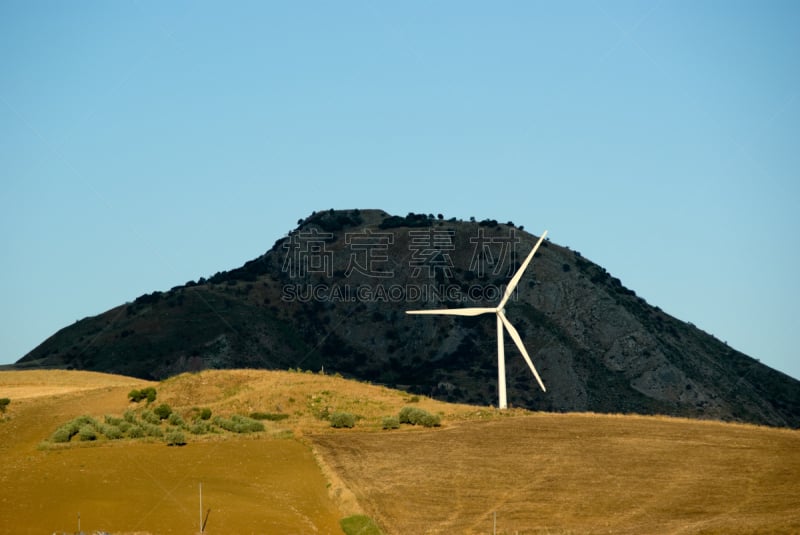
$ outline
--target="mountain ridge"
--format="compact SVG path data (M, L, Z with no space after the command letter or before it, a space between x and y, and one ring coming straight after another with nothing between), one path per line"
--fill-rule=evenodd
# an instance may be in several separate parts
M297 227L263 254L241 266L161 292L154 292L58 331L15 364L15 368L43 367L89 369L157 380L180 372L214 368L320 369L449 400L483 405L496 403L496 354L494 324L485 318L409 317L403 311L412 308L492 306L536 238L511 222L463 220L430 214L390 215L383 210L322 210L298 221ZM665 414L793 427L800 427L800 382L764 365L689 324L651 306L598 265L574 251L545 240L507 307L507 315L519 332L549 391L542 394L512 343L506 349L508 400L513 405L542 410Z

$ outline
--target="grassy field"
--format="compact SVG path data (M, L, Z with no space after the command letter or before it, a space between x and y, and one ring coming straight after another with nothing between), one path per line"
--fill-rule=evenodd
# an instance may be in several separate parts
M46 533L76 531L79 512L83 531L104 530L116 533L197 533L199 521L198 484L203 483L204 507L211 510L206 533L341 533L340 519L366 513L388 534L459 533L492 533L494 514L499 534L630 533L800 533L800 431L665 418L535 413L447 404L372 385L308 373L235 370L182 375L160 383L86 372L44 371L0 372L0 396L13 399L0 425L0 533ZM174 448L154 438L55 443L47 441L57 427L84 413L99 418L145 407L128 401L128 391L154 385L159 394L155 404L166 403L188 420L203 406L222 416L260 412L285 415L278 421L264 420L265 430L254 434L188 435L188 445ZM382 430L382 418L396 414L405 406L419 407L442 417L442 428L426 429L407 426L391 431ZM355 429L332 429L324 415L343 410L358 416Z
M314 441L329 464L387 533L492 533L495 513L498 533L512 534L609 533L651 534L740 533L800 533L800 432L678 419L626 416L534 414L485 422L469 422L438 431L387 434L365 433L316 437Z

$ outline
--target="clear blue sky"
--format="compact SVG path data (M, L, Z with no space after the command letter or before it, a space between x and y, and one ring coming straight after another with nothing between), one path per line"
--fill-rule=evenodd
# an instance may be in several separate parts
M3 0L0 13L0 364L18 359L59 328L147 293L238 266L264 252L302 217L324 208L380 208L403 216L409 211L514 221L534 233L549 228L551 239L597 262L650 303L782 371L800 378L797 344L800 205L800 2L715 1L609 2L90 2Z

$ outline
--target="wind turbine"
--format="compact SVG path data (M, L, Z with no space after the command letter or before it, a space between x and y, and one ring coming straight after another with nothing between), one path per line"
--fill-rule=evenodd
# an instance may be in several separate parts
M504 309L506 304L547 233L546 229L525 260L510 281L497 307L480 307L426 310L414 310L406 311L407 314L432 315L476 316L484 314L494 313L496 317L498 364L498 372L499 408L503 409L507 408L504 346L504 329L507 330L532 372L542 390L547 391L524 346L518 332L505 316Z

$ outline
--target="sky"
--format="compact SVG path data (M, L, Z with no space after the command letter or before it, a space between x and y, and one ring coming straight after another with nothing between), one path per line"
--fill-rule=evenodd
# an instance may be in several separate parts
M377 207L393 214L442 213L447 217L509 220L537 234L547 228L552 241L583 253L651 304L702 329L773 368L800 379L797 345L800 195L800 3L791 1L608 1L209 2L1 0L0 15L0 364L14 362L61 328L148 293L237 267L263 253L313 210Z

